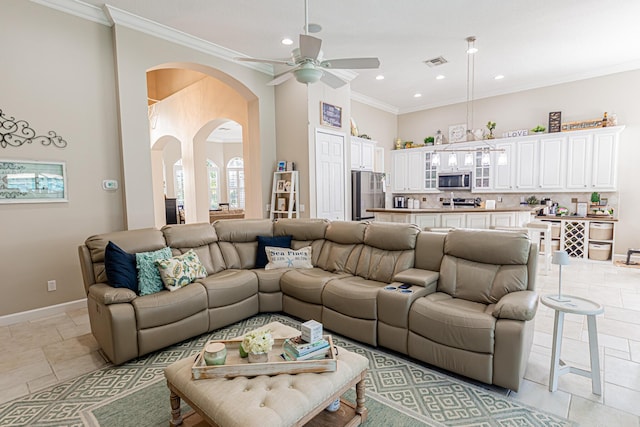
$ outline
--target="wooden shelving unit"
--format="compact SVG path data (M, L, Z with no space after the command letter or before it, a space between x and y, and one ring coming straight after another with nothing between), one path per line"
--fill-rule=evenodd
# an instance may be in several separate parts
M270 217L272 220L280 218L299 218L299 175L298 171L282 171L280 172L274 172L273 178L271 203L270 208Z

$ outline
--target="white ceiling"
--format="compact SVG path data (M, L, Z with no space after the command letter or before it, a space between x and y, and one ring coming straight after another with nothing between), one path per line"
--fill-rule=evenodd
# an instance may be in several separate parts
M309 0L309 22L321 24L323 30L314 35L322 39L325 58L378 56L381 62L380 70L358 70L358 75L350 84L357 98L379 103L391 111L406 112L464 101L466 97L466 36L476 36L478 51L475 61L475 99L640 68L640 23L640 1L636 0L429 0ZM296 47L304 22L304 0L108 0L109 5L246 55L262 58L287 58L292 47ZM442 55L449 63L435 68L428 68L422 61ZM291 37L296 43L288 48L279 42L284 37ZM99 0L83 0L91 5L102 7L106 2ZM498 73L506 76L501 81L493 80ZM374 79L379 73L386 77L380 81ZM447 77L442 80L434 79L439 73ZM422 93L422 98L413 98L416 92Z

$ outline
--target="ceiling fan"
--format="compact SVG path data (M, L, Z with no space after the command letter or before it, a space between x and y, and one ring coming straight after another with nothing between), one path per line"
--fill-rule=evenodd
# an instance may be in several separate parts
M320 80L333 88L338 88L348 83L328 70L333 69L374 69L379 67L380 63L379 59L375 57L367 58L359 58L323 59L321 50L322 40L308 34L308 0L305 0L305 19L304 34L299 35L299 47L292 50L290 60L279 60L239 57L234 59L240 61L266 63L277 65L287 65L293 68L281 74L268 83L268 85L279 85L294 76L299 83L314 83Z

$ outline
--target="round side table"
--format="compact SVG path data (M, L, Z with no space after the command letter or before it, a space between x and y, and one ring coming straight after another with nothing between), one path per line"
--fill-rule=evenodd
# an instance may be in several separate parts
M603 313L604 309L602 305L593 301L574 296L563 295L562 300L558 301L558 296L542 296L541 303L555 310L555 317L553 337L552 357L550 374L549 391L553 392L557 390L558 379L561 374L572 373L592 378L592 392L597 395L601 395L600 365L599 360L596 315ZM564 317L565 313L584 315L587 317L590 355L590 371L566 365L560 358L561 351Z

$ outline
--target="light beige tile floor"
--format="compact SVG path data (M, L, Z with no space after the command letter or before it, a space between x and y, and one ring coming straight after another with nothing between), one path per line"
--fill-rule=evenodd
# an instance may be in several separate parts
M524 403L568 418L586 427L595 426L640 427L640 269L616 267L611 264L574 261L568 266L563 267L563 291L567 294L585 297L603 303L606 312L597 318L603 395L599 396L591 394L591 379L571 374L560 377L558 390L552 393L548 391L554 311L540 304L536 317L534 341L522 389L510 396ZM0 339L3 343L0 359L0 403L47 387L104 366L108 363L99 353L97 343L91 334L86 308L32 321L0 327ZM585 369L589 369L588 338L585 316L566 315L563 337L562 359L570 364ZM541 295L557 293L558 279L558 268L554 265L550 275L538 274L537 289Z

